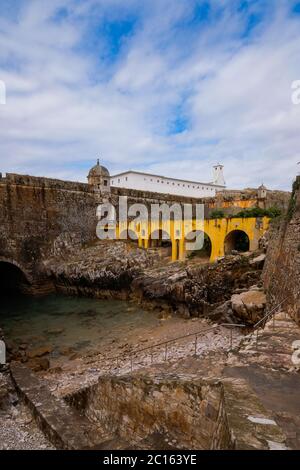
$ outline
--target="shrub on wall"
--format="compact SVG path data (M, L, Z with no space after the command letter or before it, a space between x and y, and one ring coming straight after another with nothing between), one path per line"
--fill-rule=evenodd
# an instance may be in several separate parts
M257 207L243 210L238 213L235 217L244 218L251 218L256 217L254 218L261 217L266 217L275 218L280 216L281 214L281 210L277 207L275 206L268 209L264 209Z
M288 220L291 220L294 214L296 207L296 194L299 189L300 191L300 177L297 177L296 181L293 184L292 194L291 197L288 210L287 215Z
M211 219L215 219L224 218L225 216L225 215L224 211L218 209L211 211L210 217Z

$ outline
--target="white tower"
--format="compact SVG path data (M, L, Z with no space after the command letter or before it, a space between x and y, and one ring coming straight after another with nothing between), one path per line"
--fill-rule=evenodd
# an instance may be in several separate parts
M213 183L216 185L222 186L226 186L224 177L223 170L224 166L220 164L218 164L213 167Z

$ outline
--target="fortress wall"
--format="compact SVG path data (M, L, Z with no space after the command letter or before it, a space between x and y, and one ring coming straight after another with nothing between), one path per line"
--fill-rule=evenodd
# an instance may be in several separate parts
M38 272L44 260L48 259L53 254L63 256L65 250L69 250L79 246L83 243L95 240L96 234L96 207L102 200L102 195L93 191L92 187L85 183L64 181L55 179L8 173L4 178L0 173L0 258L14 260L31 272ZM136 203L146 204L149 208L152 203L166 204L170 206L175 203L184 204L205 204L205 217L208 217L210 211L227 204L225 213L240 210L239 200L247 204L258 203L257 199L253 199L255 191L235 191L229 194L225 190L218 194L216 198L204 198L200 199L120 188L112 188L110 198L114 205L118 205L118 196L128 196L128 205ZM285 196L276 192L268 192L269 201L285 201Z
M284 299L287 298L285 303L283 309L289 311L296 321L300 324L300 224L300 176L298 176L294 186L293 192L287 217L281 224L273 225L270 236L265 266L263 275L265 288L267 292L270 307L275 306Z
M0 258L14 260L31 271L36 271L41 262L52 254L59 254L59 250L70 249L75 245L95 238L96 216L96 206L94 193L90 191L88 185L57 180L19 175L8 174L5 178L0 178Z

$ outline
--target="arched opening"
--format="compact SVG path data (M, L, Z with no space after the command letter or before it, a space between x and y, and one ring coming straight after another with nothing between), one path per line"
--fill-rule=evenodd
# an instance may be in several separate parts
M169 234L165 231L160 229L152 232L150 236L150 247L153 248L159 248L162 256L166 256L167 257L171 256L172 250L172 243Z
M9 295L17 293L23 293L29 285L29 283L26 276L20 268L14 264L9 262L4 261L0 261L0 295Z
M187 234L185 240L186 254L189 259L203 260L204 262L208 262L210 259L212 251L212 243L210 237L206 233L198 231L194 231ZM202 245L199 249L196 245L195 249L188 249L189 246L191 248L190 244L196 244L196 238L200 235L204 236L204 239L200 239L203 243L200 244Z
M231 253L235 251L240 252L245 252L249 251L250 247L250 243L248 235L243 231L241 230L234 230L227 235L225 239L224 247L225 255L231 254Z

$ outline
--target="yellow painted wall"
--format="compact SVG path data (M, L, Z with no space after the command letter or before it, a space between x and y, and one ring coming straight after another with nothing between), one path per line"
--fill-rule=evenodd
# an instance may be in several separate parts
M223 201L221 204L221 206L216 202L208 204L209 208L224 208L237 207L242 209L253 208L251 207L256 207L257 203L257 199L249 199L245 200L241 200Z
M172 260L185 259L186 253L186 235L192 231L199 230L203 231L211 240L212 249L210 261L213 262L218 258L224 256L225 239L232 231L239 230L244 232L248 235L250 243L250 251L257 249L259 240L264 234L269 226L270 219L266 217L262 218L253 218L209 219L202 221L189 220L187 221L173 221L162 223L158 221L151 222L141 222L137 224L129 221L128 228L126 222L117 227L117 238L128 229L136 233L140 247L148 248L151 238L151 234L157 230L163 230L169 234L172 244Z

